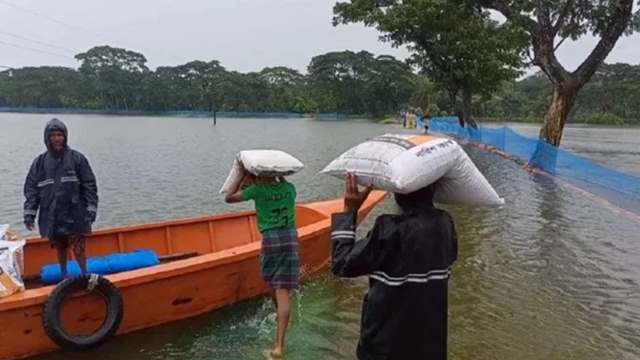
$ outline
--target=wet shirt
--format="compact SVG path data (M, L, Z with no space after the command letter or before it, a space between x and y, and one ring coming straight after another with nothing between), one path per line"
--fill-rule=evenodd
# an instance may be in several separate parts
M258 227L261 232L272 229L278 228L295 227L295 206L296 190L294 185L285 181L276 183L262 184L258 183L250 186L242 191L243 200L253 200L255 204Z

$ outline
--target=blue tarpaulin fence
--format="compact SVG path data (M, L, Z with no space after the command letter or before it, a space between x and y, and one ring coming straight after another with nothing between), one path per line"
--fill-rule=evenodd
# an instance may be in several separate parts
M477 128L463 127L459 125L458 117L433 117L430 122L430 130L474 141L493 146L509 154L514 155L528 162L532 165L544 171L592 193L596 194L623 208L640 214L640 177L624 173L607 167L562 149L556 147L542 140L526 137L506 126L498 127L488 127L481 125Z

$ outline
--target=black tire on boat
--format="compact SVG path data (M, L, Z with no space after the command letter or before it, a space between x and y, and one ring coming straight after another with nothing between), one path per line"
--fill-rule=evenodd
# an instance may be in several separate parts
M115 334L121 323L123 315L123 301L119 290L106 278L96 275L82 275L64 280L52 291L44 305L44 309L42 317L44 329L51 340L62 348L76 350L87 349L99 345L107 340ZM90 335L71 335L64 329L60 315L61 306L67 299L75 293L87 290L92 276L94 277L94 286L91 291L104 298L107 308L106 317L100 327Z

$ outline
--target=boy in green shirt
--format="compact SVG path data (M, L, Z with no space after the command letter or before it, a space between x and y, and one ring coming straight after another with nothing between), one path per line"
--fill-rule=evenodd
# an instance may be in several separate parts
M298 239L295 223L295 206L296 190L293 184L287 181L282 177L256 177L243 169L244 175L242 180L234 191L228 193L225 199L227 203L232 203L253 200L255 204L258 227L263 237L261 254L260 258L262 275L271 288L272 294L275 300L277 313L277 334L276 341L271 351L271 356L277 358L282 357L285 333L288 325L291 306L290 301L290 290L298 287L299 277L299 262Z

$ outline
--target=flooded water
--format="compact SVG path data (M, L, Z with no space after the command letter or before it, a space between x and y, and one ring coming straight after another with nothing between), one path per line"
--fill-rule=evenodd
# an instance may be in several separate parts
M640 151L638 135L640 134L640 129L636 128L618 127L610 127L600 126L596 127L582 126L570 126L565 130L561 148L571 151L596 162L632 175L640 176ZM535 138L537 138L539 130L539 126L528 124L509 123L508 125L523 135Z
M448 207L456 222L461 250L450 281L450 359L463 360L508 359L640 359L640 221L576 191L561 182L527 173L514 163L469 147L468 153L507 203L503 208ZM251 148L279 148L297 155L307 166L303 172L292 177L303 202L338 196L342 189L340 182L316 174L324 165L347 148L370 136L404 130L365 122L320 122L304 119L219 119L216 128L208 120L140 117L63 116L70 129L70 144L88 157L98 177L100 196L99 227L230 211L251 205L229 206L217 194L236 151ZM81 353L58 353L46 355L41 359L264 359L262 353L272 342L275 324L271 302L262 297L192 319L115 338L101 348ZM305 283L295 296L295 309L287 341L286 359L353 359L358 337L361 300L367 288L367 279L341 280L326 273ZM31 160L44 149L41 131L48 116L0 114L0 152L4 154L0 168L0 221L21 224L22 184ZM565 136L565 147L624 172L640 175L640 129L569 128ZM373 213L396 210L389 200ZM516 126L522 133L537 133L533 126ZM372 225L372 216L360 230Z

